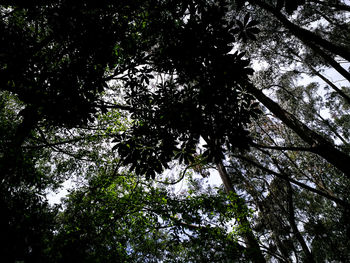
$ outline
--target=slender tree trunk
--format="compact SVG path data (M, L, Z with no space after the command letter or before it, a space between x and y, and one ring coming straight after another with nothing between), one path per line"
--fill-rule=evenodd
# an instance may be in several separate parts
M315 44L334 54L342 57L348 61L350 61L350 50L346 47L335 44L306 29L294 24L287 19L281 12L269 4L265 3L264 1L258 0L251 0L249 1L252 5L256 5L270 13L288 29L291 33L302 41L309 47L309 43Z
M259 263L267 262L266 261L261 251L259 244L254 235L251 229L250 224L248 220L245 216L241 216L243 217L240 217L239 224L244 226L247 227L245 232L243 233L243 237L246 243L247 247L247 254L249 258L251 258L252 262ZM226 169L221 161L216 164L220 176L224 185L226 193L236 193L231 181L227 173ZM243 211L243 208L239 202L238 203L238 209Z
M294 234L296 238L300 244L304 253L306 257L306 262L314 263L315 262L314 258L307 245L296 224L295 220L295 216L293 200L293 196L291 184L287 181L286 183L288 188L287 192L288 200L288 209L287 214L288 212L288 218Z
M307 43L303 42L307 45L317 54L324 59L326 63L330 65L332 67L340 74L346 79L350 82L350 73L341 66L338 62L334 60L332 56L329 55L320 48L315 44L313 43Z
M346 100L349 105L350 103L350 97L340 89L333 83L327 78L321 74L318 70L311 65L295 52L291 49L290 48L290 52L295 56L299 58L303 63L307 65L307 66L311 71L314 74L324 81L326 83L332 88L341 96ZM323 57L335 70L350 82L350 73L348 72L338 63L331 57L329 56L330 55L324 54L329 57ZM333 61L332 66L329 62L329 60Z
M350 146L348 142L337 132L336 128L331 125L328 121L328 120L325 119L318 113L316 114L323 123L329 128L331 132L333 132L336 137L341 140L344 145L346 146Z
M257 99L259 101L286 125L294 131L302 139L312 147L311 151L319 155L325 159L345 174L350 179L350 156L346 154L338 149L330 142L324 138L320 135L309 128L303 123L296 118L296 117L280 107L278 104L269 98L260 90L255 87L251 84L247 84L247 90L254 95Z
M350 106L350 97L346 94L333 83L327 78L315 69L310 66L309 67L313 73L325 82L332 88L347 101L347 102Z
M278 233L274 225L271 221L272 220L266 220L266 223L271 230L272 232L271 237L275 242L281 254L280 256L282 257L285 262L290 263L291 263L290 256L288 252L282 242ZM263 215L267 215L269 212L259 199L261 198L261 194L255 188L241 173L240 176L247 186L246 191L252 196L255 201L256 206L257 206ZM263 197L262 197L263 200L265 198Z
M318 189L313 188L310 186L306 184L304 184L292 178L288 175L284 173L278 173L246 157L242 155L234 155L234 158L235 157L253 165L263 171L264 171L281 179L289 182L315 194L319 195L328 199L345 208L346 208L350 209L350 204L347 202L333 195L330 195L330 193L322 191Z

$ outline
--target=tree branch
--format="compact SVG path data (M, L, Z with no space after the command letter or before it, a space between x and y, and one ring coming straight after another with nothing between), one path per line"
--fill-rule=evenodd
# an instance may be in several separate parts
M313 148L311 147L301 147L285 146L274 146L262 145L252 142L249 143L254 147L258 148L267 149L283 151L301 151L312 152Z
M307 185L295 180L291 178L287 175L278 173L246 157L239 155L234 155L232 156L242 160L243 160L270 174L299 186L302 188L319 195L324 197L346 208L350 208L350 204L347 202L336 197L332 196L327 193L324 193L324 192L313 188Z

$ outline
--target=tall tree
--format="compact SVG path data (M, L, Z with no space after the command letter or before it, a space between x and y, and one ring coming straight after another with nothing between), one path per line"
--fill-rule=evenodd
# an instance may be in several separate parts
M237 260L236 255L242 255L254 262L264 262L271 258L287 262L295 259L307 261L332 260L348 261L349 224L344 220L349 214L348 186L349 172L348 111L349 93L347 88L339 87L322 73L322 67L331 67L349 81L349 72L341 66L339 57L349 61L347 5L340 1L201 1L105 1L99 2L79 1L8 3L1 5L0 76L3 134L0 159L1 185L6 191L2 202L9 208L2 225L15 221L8 231L14 235L21 246L16 248L15 242L9 242L9 261L15 252L25 259L35 258L34 253L43 253L45 246L35 240L54 238L56 242L51 254L52 260L63 261L75 244L81 248L81 256L87 260L112 260L118 255L130 260L132 248L150 261L152 252L159 258L166 258L168 252L155 249L156 245L168 244L173 234L180 229L194 242L181 241L172 251L194 261L203 261L205 257L215 260L227 257L228 250L234 251L233 261ZM132 173L154 179L175 162L194 168L202 174L206 165L215 166L222 179L227 195L225 200L221 192L203 195L189 196L188 201L172 196L148 182L147 188L131 188L140 191L138 195L129 195L131 187L119 178L121 163L130 176L131 184L135 184ZM66 202L66 210L60 214L59 233L55 236L50 230L54 211L49 210L45 200L34 200L50 187L54 188L70 172L90 184L74 192ZM218 213L218 218L225 216L228 201L236 210L229 214L243 231L239 232L243 246L229 238L224 226L206 229L201 226L214 208L204 203L220 199L215 205L226 204ZM321 78L334 90L320 97L314 94L322 89L315 85L292 85L301 72ZM108 232L116 221L111 219L115 202L124 203L124 197L130 200L131 206L121 206L136 213L122 215L120 232ZM205 246L226 244L218 255L209 250L195 258L199 237L209 239ZM247 57L267 62L270 67L253 76ZM175 217L165 218L160 195L170 202L166 208L181 212L183 221ZM40 222L36 211L43 211L45 230L37 236L33 230ZM167 232L157 229L159 216L173 228ZM127 241L138 231L142 233L145 244ZM247 205L257 211L254 221L247 215ZM141 227L127 229L124 223L139 222ZM326 229L329 242L322 238L321 231ZM113 189L116 185L122 186L124 195ZM121 124L121 110L128 121ZM26 222L23 228L17 228L17 222ZM141 195L150 199L140 204ZM100 231L105 231L105 240L99 236ZM289 73L281 74L281 65ZM156 242L149 240L152 235L157 237ZM331 117L326 117L322 112L327 111ZM30 219L23 220L27 213Z
M228 198L222 191L200 190L199 181L193 180L187 193L176 195L164 186L156 186L154 183L130 174L119 174L113 177L109 174L101 174L90 180L88 184L71 193L63 204L65 208L58 218L57 231L52 244L50 253L52 262L65 262L67 258L89 262L113 262L117 261L140 262L153 262L157 261L172 262L201 262L205 261L218 262L243 262L247 260L243 246L239 244L237 239L240 232L246 230L236 228L230 233L228 229L233 214L238 212L229 202Z

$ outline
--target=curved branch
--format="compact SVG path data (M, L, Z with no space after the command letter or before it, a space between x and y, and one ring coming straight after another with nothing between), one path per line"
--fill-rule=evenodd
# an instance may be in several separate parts
M278 173L246 157L239 155L233 155L233 157L243 160L255 166L260 169L277 177L299 186L300 187L304 189L324 197L346 208L350 208L350 204L347 202L339 198L329 195L329 194L311 187L296 180L291 178L287 175Z

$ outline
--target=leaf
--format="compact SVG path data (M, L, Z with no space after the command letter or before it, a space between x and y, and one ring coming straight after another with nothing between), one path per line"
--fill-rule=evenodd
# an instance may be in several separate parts
M247 13L244 18L244 23L243 21L244 27L247 25L250 18L250 13Z
M258 34L260 31L260 29L256 27L252 27L254 28L248 28L247 31L252 34Z
M156 163L158 164L154 167L155 172L159 173L159 174L163 171L162 167L160 163Z
M257 39L255 35L256 34L251 33L250 31L246 31L246 34L247 38L252 40L256 41Z
M246 27L253 27L259 24L260 23L256 20L251 20L247 25Z
M238 26L241 31L244 29L244 25L240 20L236 20L236 22Z
M241 31L239 27L237 27L230 30L231 35L232 34L237 34Z

